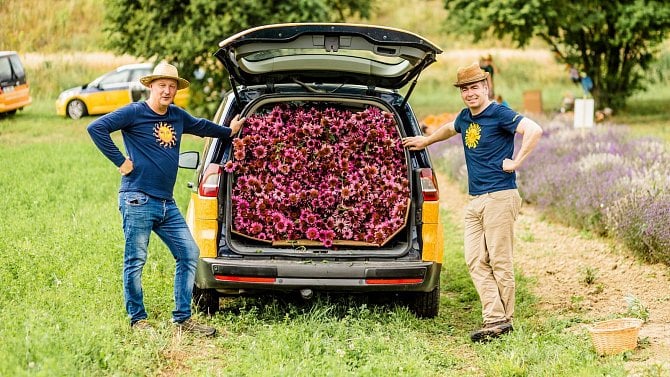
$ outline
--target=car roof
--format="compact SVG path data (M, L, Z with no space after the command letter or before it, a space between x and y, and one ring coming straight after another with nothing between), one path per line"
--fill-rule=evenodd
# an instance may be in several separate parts
M222 41L215 55L222 62L233 79L241 85L256 85L272 83L311 82L361 85L394 89L402 87L419 75L421 71L434 62L436 57L442 50L425 38L404 30L380 26L342 23L292 23L261 26L243 31Z
M145 68L151 69L153 68L153 64L149 63L136 63L132 64L128 64L117 67L115 71L118 71L130 69L147 69Z

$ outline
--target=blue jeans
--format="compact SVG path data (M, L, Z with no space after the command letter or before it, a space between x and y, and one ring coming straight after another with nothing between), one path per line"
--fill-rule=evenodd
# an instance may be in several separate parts
M191 317L191 302L196 268L199 255L199 250L189 230L185 221L173 199L167 200L155 198L140 192L120 192L119 197L119 209L122 215L125 244L123 279L125 304L131 324L148 317L143 302L143 295L141 279L142 271L147 259L147 251L150 235L153 230L163 240L170 250L176 262L174 285L175 309L172 313L174 322L182 322Z

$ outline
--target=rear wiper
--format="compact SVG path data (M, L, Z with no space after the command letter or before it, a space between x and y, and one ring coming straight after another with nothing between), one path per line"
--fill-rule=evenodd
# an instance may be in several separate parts
M337 91L345 85L345 83L341 84L331 91L329 91L321 89L317 89L307 84L302 82L295 78L292 79L292 80L307 90L314 93L333 93Z
M301 86L305 89L311 92L316 93L325 93L325 91L317 89L307 84L302 82L295 78L293 78L293 81Z

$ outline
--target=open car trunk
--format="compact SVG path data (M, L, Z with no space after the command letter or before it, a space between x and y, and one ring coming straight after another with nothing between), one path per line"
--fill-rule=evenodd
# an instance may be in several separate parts
M373 97L314 94L282 94L263 96L248 104L242 113L248 118L223 163L226 173L222 181L223 204L220 253L253 256L278 256L332 258L379 258L400 257L408 253L414 232L413 179L408 152L402 147L401 140L404 135L398 114L384 102Z

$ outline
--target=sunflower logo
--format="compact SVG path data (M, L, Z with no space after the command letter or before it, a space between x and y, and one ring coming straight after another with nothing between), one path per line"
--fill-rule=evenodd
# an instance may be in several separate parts
M468 128L465 135L465 143L467 147L472 149L477 147L479 141L481 137L481 126L475 123L471 123Z
M176 144L176 138L174 128L168 123L160 122L155 124L154 131L154 136L156 137L156 141L164 148L173 148Z

